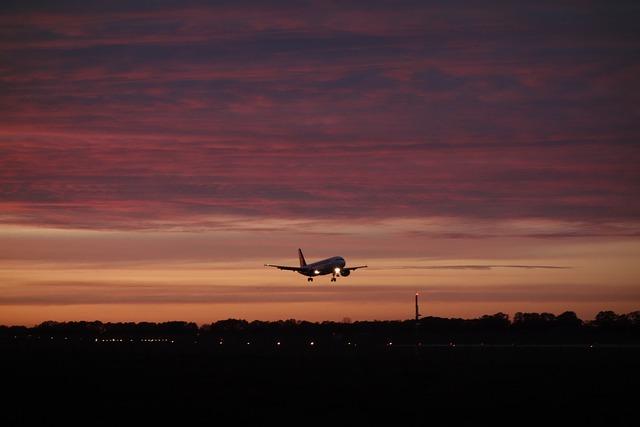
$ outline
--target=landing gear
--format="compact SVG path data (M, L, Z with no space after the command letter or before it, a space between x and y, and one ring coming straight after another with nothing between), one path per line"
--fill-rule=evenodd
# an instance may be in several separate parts
M306 280L308 280L308 282L313 282L313 278L310 277Z
M336 278L334 277L332 277L331 280L332 282L336 282Z

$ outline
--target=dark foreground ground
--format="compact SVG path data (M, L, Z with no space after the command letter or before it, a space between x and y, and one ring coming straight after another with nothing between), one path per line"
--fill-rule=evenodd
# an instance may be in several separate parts
M171 423L179 425L401 425L567 425L636 426L638 421L640 347L529 347L525 346L423 347L417 352L415 348L357 349L323 352L321 348L264 350L238 349L226 351L210 346L191 344L151 343L16 343L3 343L0 370L4 395L0 425L62 425L73 422L89 425L107 425Z

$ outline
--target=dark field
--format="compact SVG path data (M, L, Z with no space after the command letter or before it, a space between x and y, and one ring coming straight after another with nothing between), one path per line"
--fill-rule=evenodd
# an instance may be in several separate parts
M143 343L3 342L1 372L4 392L1 425L63 425L69 422L81 422L90 425L152 424L156 422L197 425L325 425L329 424L376 425L600 425L604 426L637 425L640 370L640 347L580 346L498 346L414 347L322 349L320 345L310 348L237 348L224 350L212 345L185 343Z

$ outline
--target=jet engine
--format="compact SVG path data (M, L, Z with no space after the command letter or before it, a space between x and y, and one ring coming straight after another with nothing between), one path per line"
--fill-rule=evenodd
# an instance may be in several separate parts
M340 271L340 275L344 277L349 276L351 272L351 271L347 269L344 269Z

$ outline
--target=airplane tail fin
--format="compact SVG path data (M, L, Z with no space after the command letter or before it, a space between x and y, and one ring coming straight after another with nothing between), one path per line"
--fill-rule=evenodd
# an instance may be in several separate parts
M307 264L305 260L304 256L301 249L298 249L298 253L299 257L300 267L305 267Z

